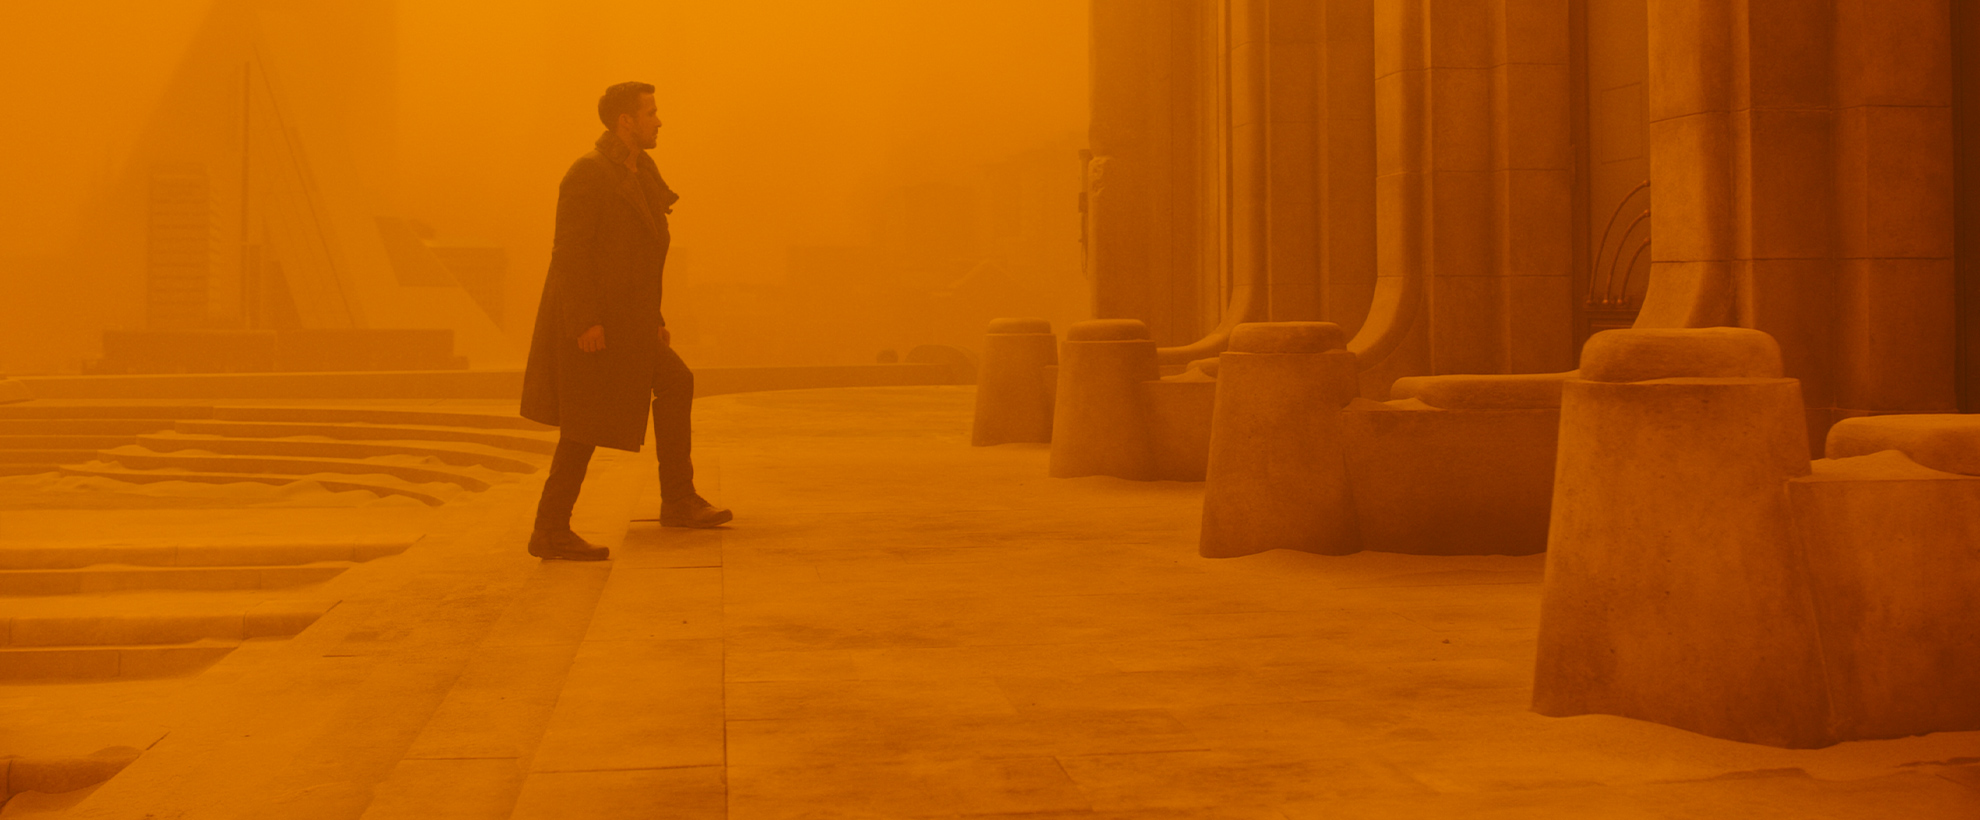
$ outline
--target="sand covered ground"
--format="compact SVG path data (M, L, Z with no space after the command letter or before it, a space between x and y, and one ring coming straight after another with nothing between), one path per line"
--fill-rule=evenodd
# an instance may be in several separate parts
M1733 743L1615 717L1546 718L1528 711L1542 558L1273 554L1212 562L1195 555L1200 484L1046 479L1043 446L967 447L971 388L915 387L773 392L716 397L698 402L696 452L703 494L737 511L734 527L705 532L659 529L650 456L600 451L574 526L616 552L608 565L537 563L521 553L540 473L432 507L291 486L137 491L32 478L0 480L0 547L172 540L197 545L307 538L375 542L414 538L403 552L354 563L332 579L290 589L225 592L231 602L334 600L335 605L293 637L250 639L198 674L152 680L0 685L0 754L90 753L92 744L133 746L143 754L110 783L75 794L20 796L0 816L413 818L446 817L1019 818L1627 817L1960 818L1980 816L1980 733L1952 733L1796 751ZM219 591L97 593L123 611L165 612Z

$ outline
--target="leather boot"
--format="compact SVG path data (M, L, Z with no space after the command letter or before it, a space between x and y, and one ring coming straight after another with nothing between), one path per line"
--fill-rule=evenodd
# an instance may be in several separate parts
M530 538L528 550L531 555L546 559L585 561L606 560L609 556L609 548L591 545L566 527L565 529L536 529Z
M715 507L696 494L683 501L663 501L659 518L660 524L665 527L712 528L729 522L734 518L731 510Z

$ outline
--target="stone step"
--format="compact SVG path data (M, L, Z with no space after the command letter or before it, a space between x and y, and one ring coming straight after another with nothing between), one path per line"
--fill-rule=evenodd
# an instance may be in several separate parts
M98 450L68 449L0 449L0 464L59 464L87 462L97 457Z
M185 471L181 470L147 471L102 465L64 465L58 468L63 475L104 478L134 483L151 483L173 481L220 484L246 482L280 485L290 484L303 479L293 476L245 473ZM328 479L313 477L309 478L331 492L365 490L382 496L393 495L409 497L431 506L444 505L445 499L419 490L388 484L351 479Z
M138 434L172 430L176 421L171 419L75 418L0 418L0 435L65 435L134 436Z
M277 438L299 436L317 436L341 440L455 442L475 443L509 450L546 455L554 454L556 443L554 435L521 431L498 431L440 426L382 425L363 423L295 422L262 422L207 420L179 421L174 428L178 433L248 438Z
M414 483L450 483L475 492L485 491L490 486L486 480L462 473L430 467L392 464L359 459L337 458L290 458L270 456L223 455L141 452L110 450L98 452L96 458L139 470L179 470L222 473L247 473L299 477L323 473L336 473L360 475L387 475Z
M432 410L407 410L386 408L318 407L245 407L224 406L214 408L212 419L233 421L306 422L356 423L501 429L540 432L556 430L551 427L510 414L459 412Z
M197 673L221 660L238 645L238 641L203 640L171 646L14 647L0 647L0 682L57 682L176 677Z
M0 406L0 420L17 419L125 419L173 420L211 417L214 408L204 405L100 404L69 404L38 402Z
M0 452L26 450L100 450L135 443L135 435L95 435L53 434L49 435L0 435Z
M58 816L63 807L74 804L67 794L103 783L140 757L145 746L126 744L99 747L95 752L84 755L11 754L0 750L0 758L6 758L6 781L0 789L0 802L10 807L9 814L22 817L41 816ZM163 734L145 733L153 742Z
M243 438L173 433L160 433L136 437L135 443L152 451L171 452L192 449L227 455L243 455L354 459L394 455L409 455L430 458L455 466L479 466L511 473L533 473L539 468L536 464L507 455L472 448L484 446L464 442L452 447L433 444L387 443L360 441L314 441L291 439Z
M360 563L405 552L416 540L415 536L361 541L188 543L172 541L146 543L0 544L0 570L41 569L78 569L106 564L142 567L280 567L332 562Z
M616 570L609 564L545 561L536 565L507 610L489 631L391 774L378 787L361 820L423 820L438 816L509 820L523 788L528 760L532 759L566 691L567 676L577 659L603 592ZM625 561L624 545L632 519L644 500L654 496L651 463L635 454L606 449L594 463L572 520L572 528L589 541L613 549L616 561ZM566 817L598 817L577 806ZM669 806L663 815L687 817Z
M230 608L221 608L219 600L209 600L204 607L173 612L107 613L80 610L76 602L66 601L58 606L37 608L31 603L12 602L0 611L0 622L8 627L0 635L0 646L18 648L45 648L103 646L175 645L207 640L237 641L255 638L288 637L300 633L339 602L332 600L284 600L238 603ZM108 607L123 606L118 600L108 599L88 603Z
M245 590L290 588L324 582L341 574L353 564L338 561L299 566L261 567L92 567L73 569L0 569L0 596L43 596L85 594L142 590Z

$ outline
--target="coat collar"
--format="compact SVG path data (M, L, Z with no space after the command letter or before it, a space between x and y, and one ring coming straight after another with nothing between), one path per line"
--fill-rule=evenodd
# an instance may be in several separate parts
M671 207L680 198L665 183L652 159L643 151L637 151L627 146L614 132L607 130L594 144L600 160L610 173L619 194L640 214L650 230L657 236L661 234L659 223L662 214L671 213ZM633 158L637 170L627 170L626 161L629 156ZM660 210L659 215L654 212L655 205Z

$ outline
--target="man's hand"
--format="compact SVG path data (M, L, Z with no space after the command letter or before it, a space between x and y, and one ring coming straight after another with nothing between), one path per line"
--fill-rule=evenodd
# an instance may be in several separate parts
M578 339L578 345L583 352L594 353L605 349L604 328L600 325L594 325L585 331Z
M667 327L663 326L658 327L658 341L662 347L671 347L671 334Z

